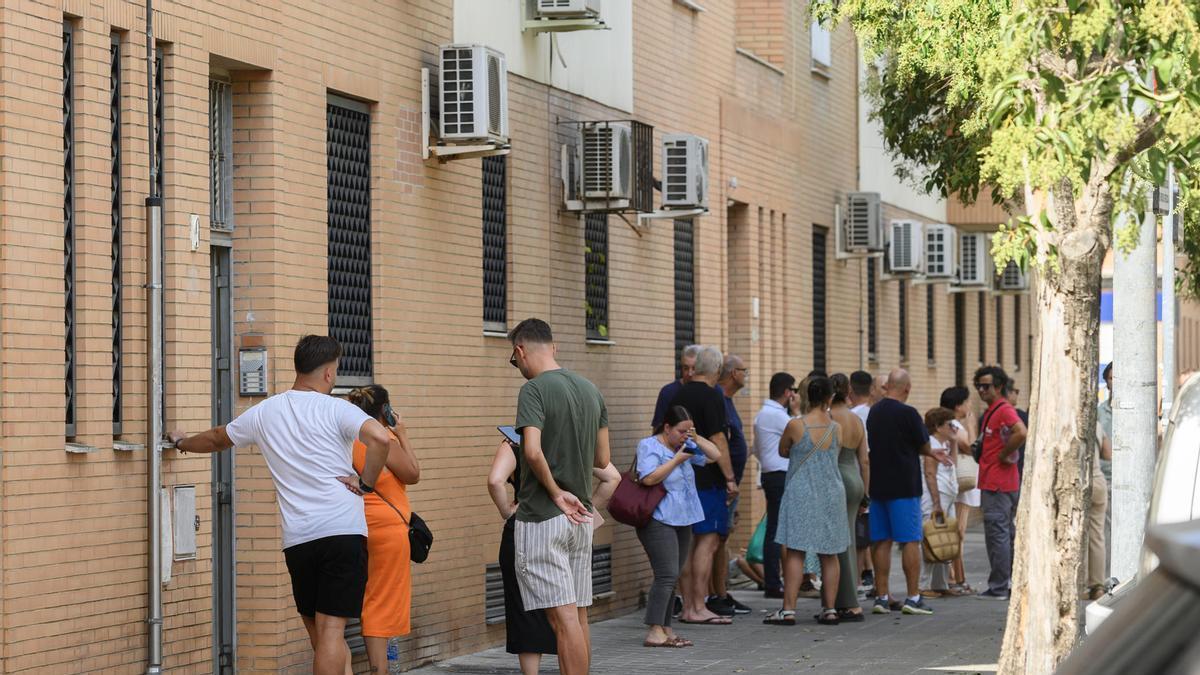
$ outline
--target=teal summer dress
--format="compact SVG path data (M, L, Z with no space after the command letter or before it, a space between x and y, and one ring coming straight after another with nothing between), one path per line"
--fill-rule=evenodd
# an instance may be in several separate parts
M780 510L776 542L790 549L811 554L835 555L843 552L850 546L845 492L838 460L840 448L834 426L830 424L810 427L804 424L804 434L790 449L788 471ZM819 442L813 442L810 429L827 429ZM834 435L834 442L826 449L817 447Z

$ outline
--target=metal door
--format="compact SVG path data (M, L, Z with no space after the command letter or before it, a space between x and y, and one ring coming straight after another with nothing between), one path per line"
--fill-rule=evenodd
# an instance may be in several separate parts
M234 511L234 451L229 450L212 454L213 536L213 597L214 673L221 675L232 674L236 671L235 552ZM233 413L231 267L231 248L213 245L211 249L212 382L212 420L214 425L229 423Z

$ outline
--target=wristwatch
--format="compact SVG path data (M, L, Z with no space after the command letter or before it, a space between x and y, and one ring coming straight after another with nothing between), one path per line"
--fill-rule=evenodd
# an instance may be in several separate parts
M374 487L366 484L360 477L358 484L359 490L364 493L372 493L375 491Z

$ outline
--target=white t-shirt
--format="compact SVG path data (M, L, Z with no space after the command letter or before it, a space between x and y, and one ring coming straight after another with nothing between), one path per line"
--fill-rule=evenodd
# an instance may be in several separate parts
M937 463L936 479L942 508L948 511L958 493L958 487L956 467L943 464ZM922 470L922 483L923 491L922 498L923 510L927 511L931 510L932 500L929 494L929 486ZM947 445L931 435L929 440L931 449L948 449Z
M870 410L870 405L862 403L851 408L850 411L860 418L865 428L865 427Z
M289 390L253 406L226 426L228 436L237 448L256 444L264 456L275 484L282 523L282 546L286 548L329 536L367 534L363 498L350 492L337 478L356 474L352 464L352 448L362 426L370 417L359 408L345 400L317 392Z

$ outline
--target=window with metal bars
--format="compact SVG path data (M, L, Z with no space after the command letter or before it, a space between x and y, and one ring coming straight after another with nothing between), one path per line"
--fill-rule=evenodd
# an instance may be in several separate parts
M356 386L371 383L373 375L371 277L370 115L364 103L331 97L327 110L328 331L342 346L343 354L340 362L338 384Z
M866 281L867 291L867 354L869 359L874 361L878 359L877 330L877 264L875 258L868 258L863 261L866 266L867 279Z
M674 293L675 353L677 357L685 347L695 342L695 300L694 221L690 219L675 219L674 224Z
M978 358L981 365L987 364L986 353L986 315L985 294L981 292L977 295L978 301Z
M122 281L122 220L121 93L120 36L113 34L110 43L110 165L111 285L111 310L112 332L111 342L113 369L112 374L112 423L114 435L120 435L122 431L123 388L122 309L123 286Z
M1004 349L1003 350L1004 343L1003 330L1004 326L1003 315L1003 296L996 296L995 301L995 340L996 344L995 357L995 363L999 366L1003 367Z
M155 164L153 172L154 178L154 192L152 196L163 198L165 191L165 182L163 170L164 162L164 144L165 106L163 89L165 80L164 71L164 49L160 46L156 46L155 52L154 87L155 117L154 128ZM163 213L163 221L166 222L165 214L166 210L164 204Z
M827 297L826 274L827 243L828 233L827 229L814 225L812 232L812 331L813 369L823 372L827 370L827 360L828 352L826 322L827 316L826 301Z
M901 362L907 361L908 355L908 286L906 280L902 279L898 281L898 299L899 303L898 308L899 330L898 332L899 356Z
M926 285L926 306L927 310L926 319L926 332L927 360L931 363L935 362L936 352L935 302L935 294L933 285Z
M483 329L502 332L507 330L507 222L506 218L507 198L507 165L505 156L489 156L482 159L482 241L483 263L482 277L483 295Z
M966 381L966 317L965 296L961 293L955 293L954 298L954 329L955 351L955 386L963 386Z
M1013 296L1013 322L1012 320L1013 334L1014 370L1020 371L1022 364L1022 356L1021 341L1022 333L1021 328L1022 324L1021 317L1021 296Z
M209 87L210 159L210 225L212 229L230 231L234 226L234 215L232 185L233 172L232 149L232 98L231 83L216 79L210 79Z
M585 226L584 236L586 335L588 339L605 340L609 338L609 324L608 302L609 298L608 249L608 216L604 213L589 213L584 216Z
M63 173L64 199L63 205L64 245L65 396L65 435L72 438L76 433L77 382L76 343L76 243L75 200L75 149L74 124L75 120L74 73L74 36L71 24L65 23L63 27L62 50Z

